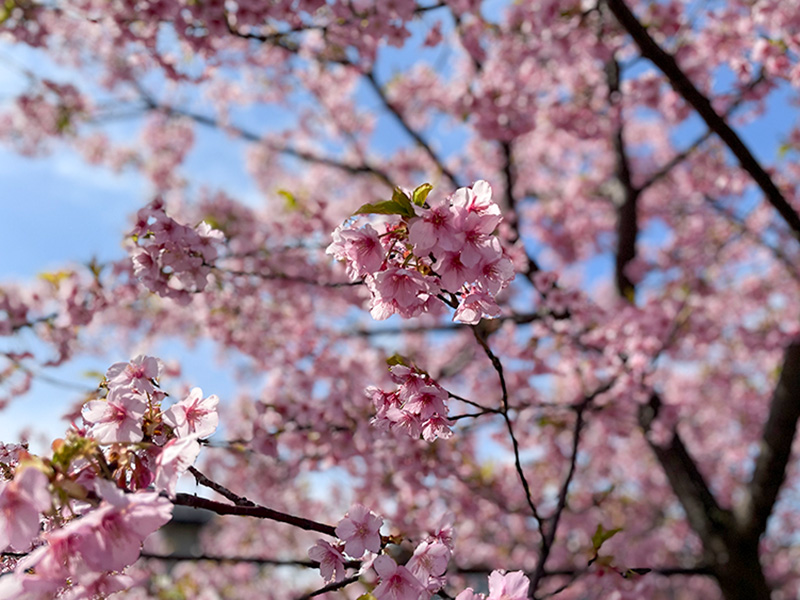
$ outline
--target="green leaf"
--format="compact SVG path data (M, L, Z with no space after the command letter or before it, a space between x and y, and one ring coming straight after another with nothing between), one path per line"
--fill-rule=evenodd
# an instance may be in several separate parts
M285 206L287 210L291 211L295 210L299 208L299 204L296 198L290 191L283 189L279 189L277 192L278 195L284 198L285 202Z
M411 367L410 361L405 357L397 353L396 353L386 359L387 366L403 365L401 366Z
M409 197L403 192L399 188L395 188L392 199L388 201L379 201L375 203L368 203L363 205L352 214L395 214L410 218L415 216L414 208Z
M413 190L412 195L413 201L415 205L420 206L424 206L427 197L430 192L434 187L428 183L424 183L419 186Z
M651 569L647 568L629 568L621 574L626 579L635 579L636 577L644 575L651 572Z
M592 543L595 554L604 543L622 530L622 528L616 528L609 530L605 530L602 524L598 524L597 528L592 538Z

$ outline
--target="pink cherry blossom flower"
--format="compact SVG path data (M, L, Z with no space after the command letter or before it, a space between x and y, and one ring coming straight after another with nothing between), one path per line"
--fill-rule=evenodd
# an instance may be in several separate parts
M130 589L134 584L134 579L128 575L113 573L101 573L83 572L78 574L75 583L61 596L59 596L59 600L94 600L98 598L106 598L114 593Z
M77 535L77 550L90 568L100 571L119 570L135 562L139 556L143 540L170 520L172 512L172 502L155 492L138 492L134 494L106 494L105 500L99 507L64 527L61 532Z
M156 466L155 485L156 489L166 491L170 498L174 496L178 479L195 461L201 449L196 437L185 437L171 440L165 445L156 459Z
M406 434L413 438L418 438L422 431L422 424L419 416L402 408L392 407L386 411L386 418L391 424L391 428L405 430Z
M173 427L178 436L192 435L201 438L209 437L216 429L219 419L217 411L218 398L215 394L203 399L202 388L196 387L190 391L188 396L164 412L163 418L164 422Z
M44 535L46 545L40 546L18 562L13 575L0 578L0 600L50 600L56 596L57 590L63 586L81 560L77 550L78 537L72 533L69 523L65 528L54 530Z
M146 407L146 403L142 397L122 387L110 389L106 400L95 400L87 402L82 409L82 416L86 422L92 424L90 435L101 443L126 442L136 442L142 440L143 436L142 422Z
M375 559L373 566L380 578L380 584L373 590L373 595L379 600L418 600L426 591L425 586L417 580L414 576L406 567L397 565L394 560L384 554Z
M407 564L407 568L414 576L419 581L426 585L428 591L435 591L441 587L441 582L439 579L445 572L451 555L450 550L447 546L440 541L435 540L431 542L425 541L418 545L412 557Z
M464 296L456 310L452 320L474 325L478 323L482 317L498 317L502 312L492 296L486 291L473 287L470 293Z
M311 559L320 563L320 572L325 582L330 583L341 580L344 576L345 572L344 564L345 558L340 547L334 546L323 540L318 540L317 543L308 550L308 555Z
M406 308L414 306L420 302L420 294L428 293L428 286L421 274L412 270L393 267L378 274L375 278L375 289L381 297L395 300L399 306Z
M500 216L500 208L492 199L492 191L490 185L485 180L479 180L474 183L471 188L459 188L451 197L451 201L454 207L464 209L469 213L474 213L479 215Z
M426 385L410 397L402 408L407 411L419 415L421 419L425 420L436 414L446 414L447 410L445 403L448 393L438 386Z
M507 573L496 570L489 575L489 594L486 600L527 600L530 581L522 571L518 571Z
M443 288L452 292L458 292L464 284L474 281L478 273L476 269L470 266L465 265L462 259L462 253L458 252L448 252L443 255L439 263L437 263L437 271L441 277L441 283Z
M379 532L384 520L361 504L354 504L335 528L337 537L345 542L345 550L347 554L355 558L361 557L365 550L376 553L380 551L381 541Z
M456 229L454 215L447 200L441 200L432 205L430 209L417 208L420 217L411 220L409 228L409 240L415 247L415 253L419 256L425 256L428 252L440 250L445 251L456 251L463 243L463 235Z
M0 481L0 552L10 548L17 551L24 551L29 548L33 539L39 534L40 526L40 513L51 507L51 498L48 489L49 484L47 476L41 471L34 467L28 467L17 471L14 479L8 482Z
M428 299L437 292L434 282L428 281L419 272L406 269L392 267L379 273L373 278L368 278L367 283L372 293L372 304L370 312L375 320L383 320L396 313L405 318L416 316L425 310Z
M326 248L326 253L331 255L338 259L346 262L348 276L353 280L378 271L383 263L385 252L378 233L371 225L367 224L363 228L343 227L337 228L333 234L334 241Z
M106 373L106 378L109 388L120 387L138 391L143 394L152 393L155 389L152 381L160 376L163 366L159 360L149 356L140 355L128 362L121 362L111 365Z
M514 279L515 275L513 264L508 257L500 253L494 259L483 261L479 267L479 275L478 280L484 289L490 294L494 296L507 286L510 281Z
M453 433L451 429L452 423L446 416L438 414L434 414L422 423L422 435L425 440L429 442L434 442L437 438L448 439L452 437Z
M491 235L502 219L498 216L482 216L475 213L468 213L461 225L461 229L464 233L464 241L460 249L461 260L466 267L475 267L481 260L490 259L502 253L499 241L496 237Z

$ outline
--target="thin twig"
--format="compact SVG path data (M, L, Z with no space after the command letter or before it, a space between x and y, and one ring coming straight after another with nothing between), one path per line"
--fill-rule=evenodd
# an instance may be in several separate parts
M297 598L297 600L307 600L313 597L329 592L338 590L343 588L350 584L359 581L360 575L354 575L341 581L332 583Z

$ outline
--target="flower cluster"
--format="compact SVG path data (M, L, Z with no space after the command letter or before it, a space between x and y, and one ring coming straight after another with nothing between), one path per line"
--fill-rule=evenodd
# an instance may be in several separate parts
M468 588L459 594L455 600L527 600L530 582L522 571L506 572L495 570L489 575L489 595L475 593L472 588Z
M195 387L185 399L162 411L162 403L166 396L158 384L163 365L154 357L138 356L128 363L116 363L109 368L101 388L107 390L104 398L89 400L82 409L83 426L72 429L63 439L54 441L51 458L32 457L24 449L3 447L0 483L0 552L11 550L21 553L36 548L17 563L14 574L0 579L0 598L52 598L63 592L63 597L86 598L102 596L131 586L130 578L118 572L137 560L144 539L171 519L172 504L167 496L174 496L178 478L192 465L200 450L199 438L212 434L218 423L216 395L204 399L201 389Z
M112 483L98 479L95 486L97 495L105 498L96 506L87 505L80 517L70 520L62 527L50 531L40 536L44 543L18 563L13 576L3 577L0 581L0 599L23 598L55 598L60 589L69 588L70 597L88 598L125 589L132 584L130 578L117 573L138 559L143 540L169 521L172 513L172 502L155 492L140 491L132 494L126 494ZM45 500L49 508L51 500L46 485L47 478L34 467L28 467L17 477L23 477L30 472L38 473L42 480L37 491L43 507ZM34 532L38 534L38 513ZM30 539L23 547L30 546Z
M513 265L504 252L494 232L502 219L499 207L492 201L490 185L484 181L478 181L470 188L460 188L448 198L428 202L427 197L430 187L427 183L408 194L398 189L391 201L364 205L356 213L398 215L400 220L391 220L384 224L385 231L381 234L369 224L359 227L355 222L338 227L326 252L346 263L347 273L353 280L363 278L372 295L371 315L380 321L396 313L407 319L434 310L439 306L435 299L442 298L455 309L454 320L475 325L483 317L492 318L501 314L495 297L514 277Z
M222 233L213 229L203 221L195 229L179 223L166 214L162 200L158 198L137 212L137 221L131 236L136 243L131 256L135 275L151 291L163 297L171 298L182 304L189 304L193 295L205 289L212 264L219 257L216 245L222 238Z
M344 580L346 556L360 559L366 551L379 555L370 563L378 576L378 582L371 594L378 600L420 600L438 592L445 583L445 575L453 550L452 524L448 518L439 529L418 544L412 556L405 565L398 565L394 559L382 552L385 541L393 544L393 538L382 539L379 531L384 520L361 504L355 504L339 522L335 530L338 540L333 544L320 539L308 552L309 557L320 563L320 572L327 584ZM469 587L457 596L457 600L527 600L530 581L521 571L507 573L503 571L493 571L489 577L489 595L477 594Z
M438 438L448 439L453 435L450 427L452 423L447 417L447 405L448 393L425 372L416 367L403 364L396 364L390 367L391 378L399 387L390 393L372 386L365 390L372 400L377 412L372 422L380 427L403 430L414 439L421 435L427 441L431 442Z
M361 558L366 551L377 553L381 551L382 543L379 531L383 523L383 519L361 504L355 504L351 508L339 522L335 530L337 536L341 541L333 545L320 539L308 552L310 559L320 562L320 571L326 582L340 581L344 576L345 553L354 558Z
M445 584L444 576L453 549L452 528L449 522L418 545L406 565L399 565L389 555L381 554L371 563L380 580L371 594L378 600L416 600L435 593ZM379 531L384 520L361 504L355 504L338 523L335 532L339 539L334 545L320 539L308 552L309 556L320 563L320 571L326 582L340 581L344 578L345 566L345 553L352 558L361 558L366 550L376 554L381 553L384 544ZM391 543L392 537L385 540Z

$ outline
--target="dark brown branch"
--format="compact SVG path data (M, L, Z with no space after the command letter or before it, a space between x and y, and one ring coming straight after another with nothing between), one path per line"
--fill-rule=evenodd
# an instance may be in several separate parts
M350 584L359 580L360 575L354 575L341 581L332 583L325 586L314 591L299 597L297 600L306 600L329 592L338 590L343 588Z
M156 560L182 562L192 561L193 562L205 561L221 563L246 563L269 566L292 566L309 568L318 569L320 565L317 561L305 560L287 560L270 558L235 556L196 555L185 553L161 554L156 553L142 552L140 558L151 560ZM360 568L362 563L359 561L346 561L343 565L347 568Z
M664 446L656 444L648 438L648 442L662 467L673 490L684 508L690 525L705 540L714 535L718 535L722 529L728 528L732 523L732 513L719 506L677 431L673 431L672 439ZM639 412L639 422L646 434L660 411L661 400L657 393L653 393L648 404L642 406Z
M177 493L172 504L208 510L220 515L227 515L248 516L256 518L271 520L284 523L309 531L315 531L329 536L336 537L335 529L333 526L321 523L308 519L284 513L259 505L233 505L211 500L201 497L184 493Z
M411 127L397 108L388 98L380 85L375 78L372 71L364 73L364 76L384 106L396 119L399 124L403 129L431 159L440 171L451 183L456 188L461 187L456 177L446 166L443 161L433 150L426 140L416 131Z
M501 412L512 444L516 471L525 493L526 501L537 524L544 541L544 533L543 520L534 502L530 485L522 467L519 444L513 429L513 424L509 412L509 404L508 391L502 363L489 347L488 342L476 325L471 328L475 338L489 359L499 378L502 394L501 402L502 408Z
M188 470L194 477L197 483L206 487L216 492L229 500L238 506L256 506L255 503L243 497L237 495L227 488L211 480L193 466L189 466Z
M713 131L709 129L698 137L683 150L677 154L659 169L654 173L649 176L647 180L638 186L639 193L641 193L662 179L667 175L677 166L699 149L701 145L713 135ZM765 80L763 70L756 77L745 86L739 95L731 104L726 111L724 117L728 119L741 105L745 101L747 94Z
M639 48L642 55L647 58L666 75L673 87L699 114L711 131L717 134L737 158L741 166L753 179L762 190L768 202L774 207L791 229L796 238L800 239L800 216L791 206L767 173L733 129L727 123L713 108L709 99L698 90L678 65L674 57L663 50L653 39L627 6L623 0L604 0L624 29L629 33Z
M791 449L800 415L800 341L795 341L787 347L784 356L784 362L779 380L774 390L769 413L762 435L759 454L756 460L753 476L748 486L748 495L740 514L742 521L740 525L745 536L757 540L765 531L768 519L771 513L786 475L786 468L791 455Z
M545 565L554 544L559 521L567 502L568 489L575 473L581 432L584 424L583 413L589 403L585 402L576 411L576 420L573 433L572 448L568 473L561 487L556 508L550 522L549 528L542 540L542 547L535 571L531 580L531 589L535 592L545 572Z
M632 303L635 297L635 286L626 273L627 266L636 258L636 246L639 230L637 204L640 192L633 186L629 162L623 136L622 119L620 115L613 134L612 144L616 160L615 174L616 184L614 188L617 197L612 199L617 208L617 249L615 259L615 281L618 294ZM613 57L606 65L606 72L609 102L613 111L620 102L620 65Z
M723 596L728 600L769 600L771 593L760 565L757 539L743 535L731 511L719 506L677 432L673 430L672 439L663 446L647 440L666 475L672 489L683 507L690 525L697 533L703 545L705 560L720 586ZM639 418L642 428L647 432L658 413L661 403L659 396L654 392L649 403L641 408Z
M520 240L521 236L519 218L516 197L514 193L514 189L517 177L516 169L513 158L513 147L511 142L507 141L503 141L500 145L503 156L503 171L505 187L505 199L506 207L511 214L511 219L510 223L513 233L513 237L508 241L513 244ZM526 257L529 264L523 274L532 281L533 275L542 269L536 260L526 252Z

